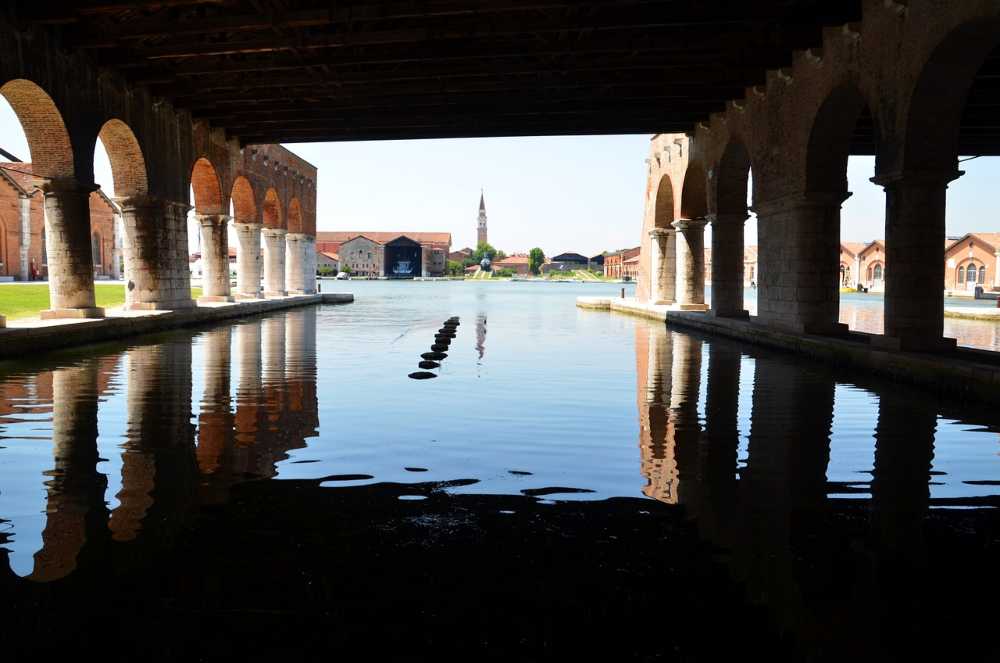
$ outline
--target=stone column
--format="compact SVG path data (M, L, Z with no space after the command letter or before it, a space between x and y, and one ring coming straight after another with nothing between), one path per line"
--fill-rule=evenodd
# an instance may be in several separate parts
M92 186L83 186L72 180L48 180L41 185L44 197L46 246L51 309L41 312L42 319L61 318L99 318L104 316L104 311L95 305L94 270L92 253L89 206L89 196L96 188Z
M260 297L261 276L262 272L261 245L261 224L247 223L238 222L234 224L236 230L238 243L237 256L237 299L255 299Z
M704 300L704 274L705 270L704 251L704 229L707 222L705 218L679 219L672 224L678 231L676 242L676 290L677 300L674 306L679 310L702 311L707 310Z
M285 237L286 246L285 259L285 283L288 294L300 295L306 293L304 284L306 267L305 242L306 235L300 233L287 233Z
M195 304L191 297L186 218L189 205L152 198L132 198L121 201L125 238L124 246L125 262L126 298L125 308L131 310L170 310L192 308Z
M305 235L303 240L304 262L304 277L303 282L305 294L315 294L317 291L317 282L316 278L317 266L317 257L314 236Z
M960 176L959 171L936 173L908 173L877 177L873 179L886 189L886 244L884 314L884 336L873 338L873 344L890 349L925 352L944 351L955 347L956 341L943 336L944 316L945 224L946 192L948 183Z
M113 280L121 280L122 276L121 264L122 260L123 242L122 232L123 230L123 219L119 208L113 213L113 247L111 261L111 276Z
M675 300L676 266L676 233L673 229L655 228L649 232L651 252L650 259L650 303L655 305L672 304Z
M285 240L286 230L274 228L264 228L260 231L262 235L264 266L264 297L281 297L287 294L285 283Z
M712 284L711 307L712 314L717 317L748 317L748 313L744 308L744 227L747 216L744 212L737 214L718 214L708 217L712 227Z
M230 274L229 267L228 228L229 217L225 215L209 215L197 214L201 230L203 271L202 282L203 295L199 298L199 302L226 302L233 301L230 291Z
M757 206L759 243L758 318L769 325L799 333L837 335L847 333L847 326L839 323L839 286L840 208L850 193L803 193L761 203Z
M20 215L20 266L19 273L21 282L30 280L30 257L31 235L31 221L30 216L31 202L31 198L24 196L20 196L19 201L20 205L19 209Z

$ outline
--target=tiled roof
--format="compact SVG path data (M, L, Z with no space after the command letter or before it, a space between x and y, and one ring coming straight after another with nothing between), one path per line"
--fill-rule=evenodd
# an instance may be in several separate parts
M329 259L339 262L340 259L338 254L333 252L327 251L320 251L319 253Z
M512 255L496 261L493 264L500 267L507 266L511 266L521 264L528 264L529 260L529 257L525 255Z
M35 187L35 180L32 174L32 164L21 162L2 162L0 166L4 171L4 174L12 180L26 193L30 195L33 191Z
M857 256L866 246L866 244L861 242L842 242L841 246L854 256Z

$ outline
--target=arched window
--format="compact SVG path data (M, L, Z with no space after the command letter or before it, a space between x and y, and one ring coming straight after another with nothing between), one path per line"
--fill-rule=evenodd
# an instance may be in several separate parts
M964 267L959 267L957 273L956 285L960 286L964 283L965 279L965 272Z
M101 265L101 239L99 233L93 233L92 238L92 252L94 267L98 269Z
M986 266L984 266L979 269L978 284L983 285L985 284L986 272Z
M883 277L883 270L881 264L876 264L873 269L873 275L875 281L881 281Z
M972 284L976 283L978 274L976 266L973 264L968 266L966 279L967 283Z

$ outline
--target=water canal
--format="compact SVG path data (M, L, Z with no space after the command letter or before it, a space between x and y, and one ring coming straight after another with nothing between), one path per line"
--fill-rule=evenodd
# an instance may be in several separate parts
M542 660L569 652L606 651L618 661L671 655L682 660L712 660L764 647L778 660L885 659L904 653L996 654L991 618L977 603L1000 589L994 563L1000 537L1000 413L729 341L674 331L643 320L575 309L575 296L614 293L619 286L585 284L351 282L356 304L300 309L229 324L6 363L0 381L0 589L3 623L15 653L99 649L106 637L117 639L121 657L222 659L237 653L308 658L359 645L374 654L477 653L491 660ZM460 321L433 380L408 378L452 315ZM55 614L72 626L54 634L48 625Z

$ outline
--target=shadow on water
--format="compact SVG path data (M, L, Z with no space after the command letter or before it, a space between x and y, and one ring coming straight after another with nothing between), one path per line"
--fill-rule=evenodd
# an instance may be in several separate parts
M101 658L171 660L291 657L308 660L350 650L410 660L470 655L489 660L544 660L572 654L618 660L718 660L765 651L772 660L990 659L1000 653L988 605L1000 590L995 562L1000 546L995 467L998 417L886 382L864 381L781 355L633 322L638 435L634 483L644 496L561 502L593 493L585 475L523 488L533 472L507 464L508 494L466 494L487 476L433 477L432 465L398 465L419 483L375 482L373 474L329 469L293 454L315 443L321 420L319 382L316 309L302 309L242 323L160 336L157 341L64 356L49 364L10 364L0 386L0 591L6 656L104 652ZM270 482L283 462L314 475ZM362 434L336 427L335 443L352 449ZM471 362L481 361L486 331L483 314ZM548 440L538 438L539 459L546 458Z

